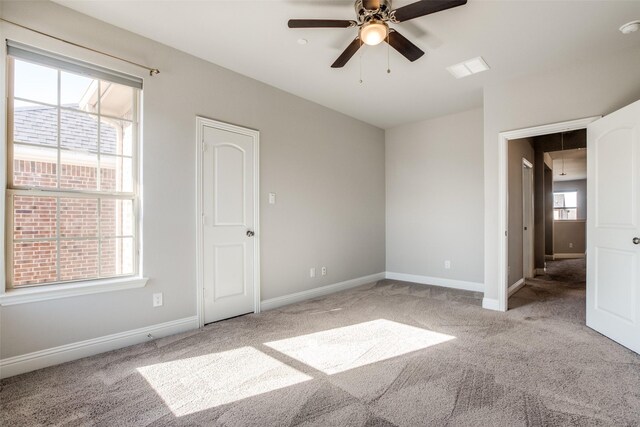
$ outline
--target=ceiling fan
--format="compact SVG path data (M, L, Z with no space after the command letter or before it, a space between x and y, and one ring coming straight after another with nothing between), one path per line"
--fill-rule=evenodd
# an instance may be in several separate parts
M391 0L355 0L356 20L293 19L288 21L288 28L360 28L357 36L331 66L333 68L342 68L359 49L363 43L369 45L376 45L384 41L412 62L424 55L423 51L394 29L389 27L389 23L398 23L466 4L467 0L423 0L395 9L391 9Z

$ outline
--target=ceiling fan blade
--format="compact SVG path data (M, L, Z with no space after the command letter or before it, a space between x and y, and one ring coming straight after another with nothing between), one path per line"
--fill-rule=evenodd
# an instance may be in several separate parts
M402 22L419 17L438 12L466 4L468 0L423 0L398 8L391 13L394 15L397 22Z
M363 0L363 7L367 10L378 10L380 7L380 0Z
M391 29L388 36L388 43L396 50L412 62L418 59L426 53L423 51L406 38L396 31Z
M357 25L357 21L347 20L336 20L314 19L292 19L288 21L288 27L291 28L347 28L352 27Z
M359 49L363 43L358 36L350 44L331 66L331 68L340 68L344 66Z

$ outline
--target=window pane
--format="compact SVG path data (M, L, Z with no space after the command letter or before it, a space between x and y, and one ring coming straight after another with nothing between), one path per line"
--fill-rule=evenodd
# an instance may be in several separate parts
M122 192L133 192L133 172L132 159L114 156L102 155L101 158L101 191Z
M66 110L61 110L60 125L60 147L77 151L88 151L97 152L98 148L98 124L97 117L86 113Z
M101 206L100 217L101 237L132 236L134 227L133 202L132 200L101 199Z
M577 192L566 192L568 193L564 193L565 197L565 206L568 207L577 207Z
M13 138L14 142L43 145L51 147L57 147L57 119L58 109L55 107L44 106L36 104L26 103L22 103L22 105L14 107L13 128Z
M100 81L100 88L101 95L100 104L100 111L101 115L106 115L123 119L132 120L133 102L134 89L128 86L125 86L105 81Z
M554 207L557 208L569 207L569 208L573 207L577 207L577 192L554 192Z
M64 240L60 242L60 280L63 281L83 279L90 279L98 277L98 240Z
M77 108L84 111L97 113L97 91L98 81L91 78L61 71L61 105L72 108Z
M97 154L73 152L61 150L60 189L90 190L97 191L97 171L98 165Z
M14 239L56 238L56 197L39 197L15 195L13 199L14 235Z
M98 237L98 199L76 198L60 198L60 236L64 238L75 237Z
M101 276L107 276L134 274L134 251L133 238L115 238L102 240L101 245Z
M33 146L13 145L13 152L14 157L13 168L13 182L14 186L23 187L46 188L55 188L57 185L57 149L53 149L41 147Z
M100 144L100 153L131 156L132 154L132 136L133 126L131 122L106 118L102 118L101 121Z
M13 267L14 286L43 283L56 281L56 261L57 253L55 241L42 241L38 242L14 242Z
M47 67L30 63L15 59L14 88L14 96L16 97L57 105L57 70Z

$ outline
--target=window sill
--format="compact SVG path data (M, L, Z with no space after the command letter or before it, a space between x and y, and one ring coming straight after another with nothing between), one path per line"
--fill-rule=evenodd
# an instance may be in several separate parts
M106 279L55 285L17 289L9 289L4 294L0 294L0 306L5 306L37 302L70 297L137 288L143 288L146 284L149 278L139 277L127 277L123 278Z

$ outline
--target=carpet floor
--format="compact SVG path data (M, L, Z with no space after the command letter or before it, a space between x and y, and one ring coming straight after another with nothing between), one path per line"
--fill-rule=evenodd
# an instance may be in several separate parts
M249 315L209 325L197 330L10 378L0 381L0 425L199 426L537 426L577 425L628 426L640 424L640 356L585 327L584 284L578 280L567 283L555 281L551 267L547 275L529 283L511 298L512 309L506 314L481 309L481 294L387 280L256 315Z

